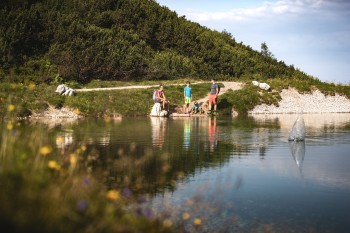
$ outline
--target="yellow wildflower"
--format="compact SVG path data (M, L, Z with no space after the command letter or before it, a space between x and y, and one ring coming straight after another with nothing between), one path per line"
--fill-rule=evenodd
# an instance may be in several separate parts
M36 86L35 83L30 83L28 87L29 90L33 90Z
M40 148L39 152L40 154L45 156L46 155L50 154L52 150L49 146L44 146Z
M10 104L9 106L8 104L8 111L11 112L15 110L15 105Z
M56 139L56 143L59 144L63 143L64 142L64 138L60 136L59 135Z
M190 218L190 214L186 212L182 214L182 219L184 220L188 220Z
M107 192L107 199L114 201L119 199L120 197L120 193L116 190L111 190Z
M75 166L77 162L77 156L74 154L70 154L70 162L72 166Z
M12 130L13 128L13 124L10 120L7 124L7 128L8 130Z
M195 226L196 225L201 225L202 223L201 219L197 218L195 218L193 222Z
M163 222L163 226L166 227L170 227L174 224L173 223L170 219L165 219Z
M61 166L55 161L54 160L50 160L48 163L48 167L53 170L60 170Z
M87 149L85 145L82 145L81 148L82 151L85 151Z

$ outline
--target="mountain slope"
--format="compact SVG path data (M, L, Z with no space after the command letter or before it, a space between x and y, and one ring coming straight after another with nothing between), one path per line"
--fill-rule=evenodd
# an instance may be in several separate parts
M220 32L214 31L195 23L188 21L184 16L180 17L174 12L152 0L38 0L16 1L7 0L0 3L0 14L3 19L0 23L0 55L0 77L12 80L32 80L38 82L49 81L69 81L88 82L94 79L110 80L175 79L181 77L203 78L216 77L222 79L233 79L246 78L263 79L267 78L308 79L312 78L292 66L288 66L283 62L235 41L234 37L226 31Z

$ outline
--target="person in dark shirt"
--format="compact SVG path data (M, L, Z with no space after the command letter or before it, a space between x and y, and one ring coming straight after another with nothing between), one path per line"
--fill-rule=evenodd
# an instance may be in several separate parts
M209 113L212 109L212 103L214 106L214 112L218 111L217 110L217 99L219 91L219 88L217 83L216 83L214 78L212 78L211 81L210 93L209 98Z

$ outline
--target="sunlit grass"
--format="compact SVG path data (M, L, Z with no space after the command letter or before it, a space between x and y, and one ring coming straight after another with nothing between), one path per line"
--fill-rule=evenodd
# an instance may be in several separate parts
M29 116L35 112L41 112L48 109L50 105L55 108L67 107L73 110L80 115L88 117L113 117L122 115L125 116L144 116L148 115L153 104L152 95L157 86L146 89L130 89L106 91L79 92L74 96L61 96L55 92L57 86L43 84L37 85L30 84L26 85L13 84L9 83L4 83L0 85L0 116L5 116L7 110L15 111L18 117L25 117ZM178 80L176 81L166 81L162 82L167 98L173 106L183 104L183 89L185 85L185 80L183 83ZM192 84L194 98L198 99L206 96L209 90L209 83ZM106 86L111 87L115 86L140 85L146 85L147 83L158 86L159 82L153 81L139 83L135 82L111 82L103 81L100 86ZM92 82L92 86L97 86ZM175 85L177 83L180 85Z

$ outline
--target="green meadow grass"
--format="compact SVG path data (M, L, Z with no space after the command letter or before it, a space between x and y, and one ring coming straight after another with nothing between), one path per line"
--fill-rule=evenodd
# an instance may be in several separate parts
M145 89L130 89L103 91L78 92L73 96L61 96L57 93L55 93L56 85L49 85L43 84L39 85L31 84L26 85L22 84L1 83L0 86L0 104L1 108L0 116L5 116L6 112L6 106L13 105L16 107L16 112L19 117L25 117L34 112L38 112L46 110L50 106L56 108L67 107L72 109L84 116L89 117L99 117L120 115L127 116L144 116L148 115L153 105L152 94L158 87L153 87ZM174 107L183 104L183 89L185 85L171 85L163 84L166 97ZM203 98L208 92L209 88L209 84L203 83L192 85L194 98ZM110 86L111 82L107 82L109 87L121 86L117 82ZM130 85L151 85L143 83L141 84L135 83L130 83ZM105 86L104 84L99 86ZM96 87L95 83L93 86ZM152 85L157 85L153 83Z

